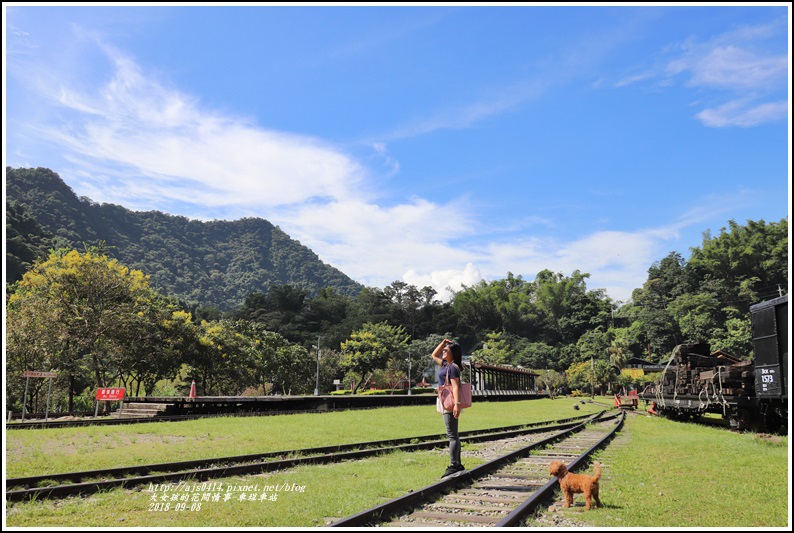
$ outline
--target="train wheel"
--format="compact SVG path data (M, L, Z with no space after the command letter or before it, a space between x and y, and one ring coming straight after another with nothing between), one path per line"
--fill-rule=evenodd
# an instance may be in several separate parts
M787 427L784 426L784 419L778 409L770 409L764 417L764 430L770 433L781 434L787 434Z
M675 421L684 422L688 422L692 420L697 415L692 413L688 411L676 410L668 410L664 412L668 418Z
M734 409L730 411L728 416L728 420L730 428L734 430L742 430L742 423L740 414L739 410Z
M754 415L754 413L749 409L738 409L730 411L729 422L731 428L739 431L752 430L757 430L757 428L760 417Z

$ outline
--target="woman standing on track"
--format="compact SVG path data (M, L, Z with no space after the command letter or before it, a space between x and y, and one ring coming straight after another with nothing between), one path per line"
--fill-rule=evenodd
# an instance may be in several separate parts
M432 357L435 363L441 366L438 376L439 386L443 386L448 379L452 389L454 401L454 407L452 411L444 410L442 413L449 441L450 464L441 478L466 470L461 463L461 444L458 429L458 419L460 415L460 382L462 363L462 350L460 345L449 340L445 339L433 350Z

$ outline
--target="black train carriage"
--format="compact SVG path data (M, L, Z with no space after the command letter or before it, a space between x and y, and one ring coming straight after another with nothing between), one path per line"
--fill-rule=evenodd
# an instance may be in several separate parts
M775 299L752 306L750 310L753 327L755 392L756 404L749 407L757 411L759 422L772 432L782 425L786 430L788 425L789 331L788 294Z
M788 418L788 295L750 306L753 331L754 361L741 360L721 352L711 353L707 343L683 344L676 347L658 382L648 386L640 396L647 402L653 402L654 410L672 418L687 419L707 412L721 414L734 429L779 432L787 432Z

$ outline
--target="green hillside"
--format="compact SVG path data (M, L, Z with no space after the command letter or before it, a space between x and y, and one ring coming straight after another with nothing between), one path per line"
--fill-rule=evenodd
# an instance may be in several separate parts
M305 289L311 294L330 286L339 294L356 295L363 287L337 269L322 262L315 253L266 220L257 218L246 218L235 221L216 221L204 222L154 211L135 212L118 205L97 203L85 197L78 198L56 173L46 168L16 169L6 168L7 258L7 282L17 281L31 263L33 257L44 252L53 244L83 249L84 244L94 245L104 242L108 253L127 266L151 275L152 284L159 292L191 302L226 310L238 307L249 293L266 292L271 284L288 284Z

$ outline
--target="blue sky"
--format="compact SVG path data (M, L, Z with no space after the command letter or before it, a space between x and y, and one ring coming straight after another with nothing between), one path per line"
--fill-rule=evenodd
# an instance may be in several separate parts
M623 6L440 5L436 6L120 6L22 5L4 2L4 167L51 167L79 195L141 211L153 210L205 220L259 217L269 220L331 264L366 286L384 287L397 279L438 290L506 277L508 271L532 281L540 270L589 273L588 289L605 289L611 298L624 302L647 278L647 268L675 250L687 258L708 229L715 236L730 220L778 222L790 213L790 11L787 4L682 6L645 5Z

